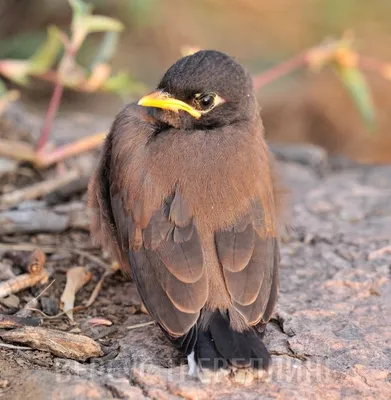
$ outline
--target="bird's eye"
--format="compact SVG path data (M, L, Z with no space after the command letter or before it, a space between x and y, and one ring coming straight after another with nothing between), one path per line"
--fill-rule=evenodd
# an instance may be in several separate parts
M213 94L208 94L210 93L206 94L196 95L195 99L197 104L203 110L208 110L214 106L215 99L215 95Z
M214 97L211 95L207 94L202 97L201 96L200 103L203 108L209 108L214 102Z

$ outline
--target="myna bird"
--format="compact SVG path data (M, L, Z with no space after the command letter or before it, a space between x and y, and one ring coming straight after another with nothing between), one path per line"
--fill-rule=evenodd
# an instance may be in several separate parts
M101 159L89 187L89 202L93 212L91 229L94 239L116 257L123 269L131 274L146 308L176 348L188 355L191 374L195 369L248 368L268 369L269 355L261 339L277 300L279 255L276 210L279 195L274 183L273 170L250 74L232 58L218 51L200 51L180 59L168 69L154 92L127 106L117 115L105 143Z

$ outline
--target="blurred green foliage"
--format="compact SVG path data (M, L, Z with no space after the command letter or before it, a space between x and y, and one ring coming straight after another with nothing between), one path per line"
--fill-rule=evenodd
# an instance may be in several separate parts
M59 68L65 86L78 90L90 91L99 85L99 90L114 92L122 96L144 90L144 86L131 78L125 69L113 75L110 66L110 74L105 77L107 70L102 65L108 67L117 50L119 32L122 28L121 22L106 15L120 16L121 21L129 28L129 32L135 27L143 27L142 33L149 35L148 24L160 27L159 10L169 10L169 6L157 0L68 0L73 10L72 19L66 13L63 0L41 0L40 12L46 15L47 20L58 18L62 11L65 16L59 25L66 35L70 37L76 32L78 36L75 40L78 48L75 59ZM49 27L46 41L44 32L40 31L22 32L0 42L0 58L8 57L4 75L20 84L27 84L29 74L37 75L44 74L64 59L64 48L59 28ZM329 32L339 36L349 26L356 28L359 20L370 14L372 19L381 24L389 23L391 15L391 2L377 2L375 7L373 3L363 0L316 0L309 2L300 2L303 9L298 14L306 25L304 40L317 40ZM346 89L368 128L373 131L376 125L374 109L370 89L358 66L349 66L329 60L328 66L332 67ZM221 7L224 1L202 0L195 5L189 2L187 9L199 12L191 15L191 20L199 18L199 29L207 38L216 37L216 43L223 39L229 41L222 30L230 21L226 22L228 9L236 10L234 6L239 0L226 5L227 10ZM266 52L254 52L252 59L255 63L253 71L275 68L287 57L287 47L283 46L291 40L282 34L283 45L278 43ZM272 88L265 86L262 90L266 92L274 90L276 86L285 87L285 83L296 78L303 70L298 69L279 78ZM281 5L273 7L262 7L281 19ZM293 39L295 48L310 46L314 42L301 42L302 36L297 39ZM166 14L178 21L179 29L175 31L177 39L181 26L180 15L173 11ZM167 38L167 52L172 51L170 39L163 26L162 37ZM269 33L257 38L258 42L270 42ZM255 11L259 2L243 1L243 11L247 2ZM235 21L242 19L241 13L232 15ZM142 51L149 47L149 43L141 42ZM102 15L93 15L91 10L95 7ZM275 24L283 33L285 27ZM242 34L233 29L235 37ZM150 41L156 41L156 33ZM128 61L124 55L123 60Z
M348 67L339 65L335 65L335 70L338 76L351 97L369 132L374 132L376 129L376 119L374 107L370 89L365 78L359 69L352 67Z
M41 36L39 32L34 38L31 34L27 46L34 48L34 52L23 59L6 59L0 60L0 75L19 85L28 85L30 76L38 78L60 82L63 86L76 90L87 91L111 91L123 96L133 91L137 92L141 90L142 85L132 80L126 72L122 71L113 75L109 64L117 49L118 35L124 28L123 24L118 20L107 16L92 14L93 5L80 0L67 0L72 9L72 18L69 33L63 31L55 26L48 26L46 38L43 42L38 40ZM76 58L88 35L96 32L104 34L88 65L79 64ZM24 35L2 42L1 47L3 52L12 53L13 46L18 46L25 39ZM4 83L1 81L0 93L6 93ZM27 52L21 51L19 46L19 54L27 55ZM57 63L57 73L54 69Z

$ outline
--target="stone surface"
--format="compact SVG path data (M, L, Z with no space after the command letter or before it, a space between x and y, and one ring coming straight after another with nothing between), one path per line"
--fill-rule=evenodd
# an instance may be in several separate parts
M54 387L49 372L25 372L28 378L21 387L16 386L8 373L0 378L10 382L7 394L9 399L30 398L20 393L29 393L34 399L103 398L200 399L353 399L391 399L391 258L389 250L377 251L390 245L391 233L391 167L354 167L334 173L328 172L321 180L308 166L285 162L282 166L282 172L293 194L292 229L282 248L280 296L275 314L267 330L265 341L273 356L273 362L268 378L257 380L240 377L242 385L229 378L210 384L203 384L187 376L187 362L170 347L158 327L153 325L131 330L124 329L118 357L103 363L82 364L74 361L57 359L54 364L57 380L73 377L71 384L59 383ZM148 316L141 315L130 324L148 322ZM49 393L55 393L57 397L50 397Z

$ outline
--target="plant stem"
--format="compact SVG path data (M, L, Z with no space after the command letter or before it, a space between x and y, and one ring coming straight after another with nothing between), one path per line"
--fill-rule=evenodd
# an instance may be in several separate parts
M362 69L368 71L374 72L380 75L381 76L388 78L386 75L388 69L391 71L391 64L380 61L377 59L370 57L359 55L358 58L358 66Z
M58 147L53 150L49 152L43 151L37 154L37 159L36 163L39 168L45 168L53 164L57 163L66 159L70 157L93 149L98 147L102 144L104 140L108 133L100 133L75 141L75 142Z
M304 52L272 68L257 75L253 77L254 87L256 90L261 88L275 81L281 77L286 75L306 65L308 57L308 52Z
M51 130L54 118L55 118L62 97L63 91L63 86L60 82L56 82L47 112L45 116L44 122L41 134L36 147L36 151L39 152L46 144L48 140Z

